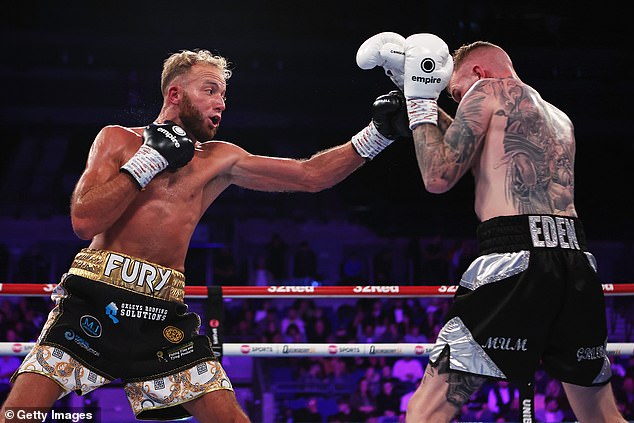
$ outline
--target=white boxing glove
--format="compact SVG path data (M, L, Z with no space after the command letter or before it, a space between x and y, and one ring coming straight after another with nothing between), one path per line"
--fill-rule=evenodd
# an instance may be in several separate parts
M397 33L391 32L382 32L371 37L364 42L359 48L356 55L356 60L357 64L360 68L365 70L374 68L376 66L382 66L385 72L402 92L404 85L404 68L405 56L404 52L405 42L405 38Z
M427 33L410 35L406 40L405 50L404 83L404 93L406 98L411 130L423 123L437 124L437 100L442 90L446 88L453 71L453 60L446 43L436 35Z

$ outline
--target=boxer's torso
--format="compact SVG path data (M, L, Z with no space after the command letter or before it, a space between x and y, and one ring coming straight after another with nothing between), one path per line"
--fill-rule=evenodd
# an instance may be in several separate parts
M475 210L481 222L497 216L535 213L576 216L574 204L574 179L573 172L575 145L572 124L565 114L541 98L535 90L515 78L482 80L477 94L481 96L482 106L485 110L482 116L490 116L489 122L482 122L483 126L488 125L481 151L472 168L476 185Z

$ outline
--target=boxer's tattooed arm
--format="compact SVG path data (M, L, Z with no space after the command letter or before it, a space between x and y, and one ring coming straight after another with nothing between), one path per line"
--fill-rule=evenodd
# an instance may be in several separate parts
M437 371L438 375L446 374L448 387L446 395L447 402L459 409L468 401L473 393L478 390L487 379L483 376L459 372L451 371L449 367L449 357L448 350L445 349L436 363L428 367L429 373L427 371L424 378L430 377L434 377L433 372Z
M439 116L438 127L430 125L423 125L414 131L415 147L417 158L423 179L428 187L435 187L442 191L451 188L469 168L481 142L484 137L485 131L480 122L484 121L482 104L486 94L482 91L475 90L474 94L470 96L461 103L456 119L452 121L450 117L442 112Z

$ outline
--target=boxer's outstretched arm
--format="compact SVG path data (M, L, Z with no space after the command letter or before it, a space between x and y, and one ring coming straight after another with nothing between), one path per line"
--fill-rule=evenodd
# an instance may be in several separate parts
M387 94L377 97L372 106L372 119L369 125L354 136L350 142L332 148L318 153L306 160L299 160L267 157L252 155L241 149L234 149L235 159L227 172L232 183L247 188L264 191L293 191L316 192L331 187L344 179L359 167L367 160L371 160L395 140L402 137L412 137L408 126L406 106L404 96L398 91L392 91Z
M332 148L321 152L320 152L305 160L301 160L253 155L246 153L241 155L230 170L231 183L250 189L264 191L292 191L317 192L330 187L341 181L366 162L355 150L350 142Z

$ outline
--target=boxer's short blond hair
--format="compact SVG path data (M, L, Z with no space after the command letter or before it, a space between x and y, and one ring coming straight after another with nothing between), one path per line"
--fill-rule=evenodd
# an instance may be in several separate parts
M219 55L213 55L209 50L200 49L195 51L186 50L170 55L164 62L161 78L161 91L165 97L170 83L177 77L188 72L192 66L201 63L209 64L217 67L223 72L225 80L229 79L232 74L227 59Z

